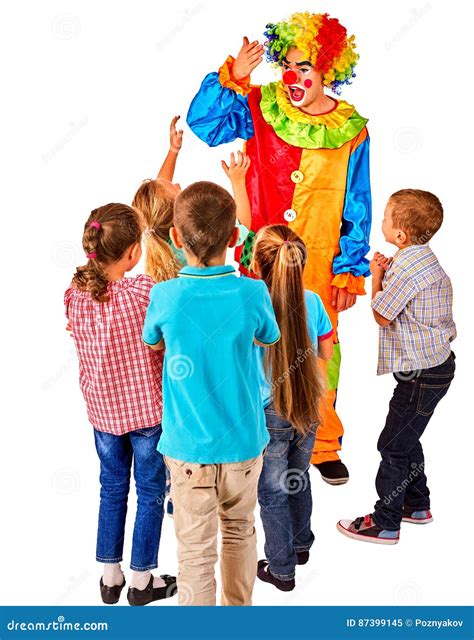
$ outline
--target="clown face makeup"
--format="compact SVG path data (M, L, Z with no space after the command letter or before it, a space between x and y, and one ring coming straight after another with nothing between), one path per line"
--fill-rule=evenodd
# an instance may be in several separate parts
M294 106L304 110L311 106L323 94L322 77L320 72L316 71L308 60L304 60L301 52L295 48L290 48L287 53L281 64L282 74L282 80L291 102Z

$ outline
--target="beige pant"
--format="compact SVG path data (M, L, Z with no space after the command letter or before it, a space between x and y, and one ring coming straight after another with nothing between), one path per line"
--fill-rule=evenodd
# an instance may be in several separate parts
M165 457L171 476L171 491L175 528L178 544L179 573L178 578L178 599L180 605L216 605L216 586L214 566L217 561L217 536L220 523L222 542L220 563L222 587L221 605L251 605L251 598L256 575L257 561L254 519L258 481L262 467L262 456L238 463L204 465L188 463Z

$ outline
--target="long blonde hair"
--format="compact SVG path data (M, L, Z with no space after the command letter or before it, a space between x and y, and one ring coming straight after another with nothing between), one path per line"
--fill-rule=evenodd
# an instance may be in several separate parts
M173 210L175 198L162 180L145 180L137 191L131 204L143 213L147 228L145 232L145 272L157 282L175 278L182 266L176 257L168 241L170 228L173 224Z
M259 272L269 289L276 317L281 333L281 340L265 350L265 368L267 376L271 375L272 399L276 412L287 420L301 433L306 433L312 424L319 422L319 408L323 387L317 361L317 346L313 345L311 338L308 332L303 273L307 255L306 247L300 237L285 225L273 225L262 228L256 235L253 254L253 268Z

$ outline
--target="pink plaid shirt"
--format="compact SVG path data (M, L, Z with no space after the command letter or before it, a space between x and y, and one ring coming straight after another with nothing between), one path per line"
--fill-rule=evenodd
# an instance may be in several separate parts
M109 301L104 303L94 302L89 293L70 287L65 294L66 315L72 325L73 335L79 359L80 386L86 401L89 420L95 429L117 435L122 435L131 431L160 424L162 417L162 376L163 354L152 350L142 342L142 333L145 316L149 301L149 293L155 282L147 275L139 275L110 282L108 286Z

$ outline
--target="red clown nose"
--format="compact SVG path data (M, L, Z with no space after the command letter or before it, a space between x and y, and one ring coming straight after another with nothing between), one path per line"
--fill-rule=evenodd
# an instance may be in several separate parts
M292 70L288 70L283 74L282 78L283 82L287 85L291 85L296 83L298 79L298 78L297 74L293 71Z

